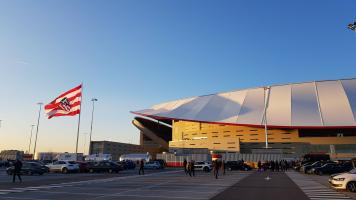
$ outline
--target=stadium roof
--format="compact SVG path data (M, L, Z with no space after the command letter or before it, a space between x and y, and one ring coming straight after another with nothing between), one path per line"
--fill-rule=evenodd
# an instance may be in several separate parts
M195 97L187 98L155 105L148 109L132 112L132 113L160 120L182 120L212 123L264 127L264 112L266 100L268 103L266 114L268 127L283 128L356 128L356 79L343 79L339 80L318 81L254 88Z

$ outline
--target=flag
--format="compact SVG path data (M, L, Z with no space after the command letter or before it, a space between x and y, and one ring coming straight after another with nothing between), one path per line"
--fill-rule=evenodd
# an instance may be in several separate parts
M49 119L53 118L51 117L68 116L73 116L79 114L80 114L81 105L82 91L82 85L80 85L76 87L65 92L59 96L51 102L49 104L45 105L45 111Z

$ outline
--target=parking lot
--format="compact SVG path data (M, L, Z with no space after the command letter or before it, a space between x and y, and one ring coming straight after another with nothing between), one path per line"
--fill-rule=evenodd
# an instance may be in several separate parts
M119 173L75 173L71 174L51 173L40 176L23 176L23 183L12 183L12 176L8 176L4 170L0 170L0 199L35 200L66 199L66 200L87 199L167 199L243 199L254 199L258 198L271 199L281 198L296 199L300 200L305 199L313 199L317 200L326 199L356 199L356 194L344 191L338 191L331 188L328 184L328 176L308 175L293 171L283 172L258 172L254 170L246 172L240 171L227 171L227 174L216 179L213 177L212 173L196 172L196 177L189 177L180 169L167 169L163 170L145 170L145 175L137 175L137 170L126 170Z
M210 199L210 198L251 174L253 172L230 172L228 176L222 176L218 179L214 179L211 173L197 172L195 177L186 176L182 170L163 170L159 171L147 171L148 173L143 176L134 174L135 170L128 173L123 172L113 177L93 179L89 180L73 181L35 186L24 186L20 183L11 185L10 183L6 183L13 187L0 190L1 194L0 199L36 199L40 200L49 199L64 199L68 200L73 199ZM75 176L85 176L78 174L71 174ZM63 176L72 176L68 174ZM94 176L96 174L88 174Z

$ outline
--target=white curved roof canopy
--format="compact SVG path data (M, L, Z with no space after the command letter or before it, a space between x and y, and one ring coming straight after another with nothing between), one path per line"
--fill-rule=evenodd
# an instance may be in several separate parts
M356 79L345 79L343 80L321 81L271 86L268 94L268 90L264 87L215 94L183 99L160 104L154 106L148 109L137 111L132 113L158 119L176 119L192 121L240 125L263 126L264 122L263 118L265 106L265 101L268 96L267 117L267 123L269 127L304 128L329 128L333 127L352 128L356 128Z

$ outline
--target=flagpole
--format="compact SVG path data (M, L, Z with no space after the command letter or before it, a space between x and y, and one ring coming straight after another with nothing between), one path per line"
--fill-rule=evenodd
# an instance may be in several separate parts
M76 154L76 159L78 162L78 154L77 156L78 152L78 143L79 139L80 123L81 115L82 105L83 87L81 83L82 88L81 86L81 91L82 95L81 93L80 106L80 110L78 118L78 126L77 133L76 148L75 152Z

